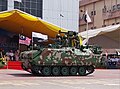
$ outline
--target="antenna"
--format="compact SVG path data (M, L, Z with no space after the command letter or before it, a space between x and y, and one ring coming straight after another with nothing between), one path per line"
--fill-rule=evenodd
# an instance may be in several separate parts
M62 23L61 25L62 20L61 16L62 17L61 11L62 13L62 1L60 0L60 29L61 31L61 27Z

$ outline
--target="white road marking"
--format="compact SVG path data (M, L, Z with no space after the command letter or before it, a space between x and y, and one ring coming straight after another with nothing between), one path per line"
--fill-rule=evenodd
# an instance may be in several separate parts
M23 86L30 85L28 86L35 85L39 85L41 84L28 82L22 81L12 81L10 82L6 81L2 81L1 83L0 81L0 85L10 85L19 86Z
M49 79L49 80L44 79L46 80L40 79L42 80L35 80L34 84L32 81L24 80L14 80L8 81L10 80L4 80L0 82L0 86L8 85L19 86L41 86L43 84L50 84L50 85L62 87L74 89L86 89L86 88L82 86L77 86L80 85L84 85L82 84L87 85L96 85L111 86L120 86L119 81L118 83L119 79L116 79L109 80L109 82L105 79L99 79L93 80L95 79L88 79L90 80L86 79L73 79L75 80L69 79L63 79L61 80L57 79L53 80ZM117 80L117 82L112 82L115 81L116 81Z
M103 85L114 86L120 86L120 84L105 84Z
M108 82L104 79L95 80L93 79L88 80L84 79L85 80L78 79L73 81L71 80L51 80L51 82L53 82L65 85L71 85L84 84L91 85L96 84L94 85L98 84L96 85L102 85L115 86L120 86L119 82L112 82L115 80L111 80ZM119 80L119 79L118 78L118 80Z
M46 83L58 86L63 87L75 89L87 89L84 87L77 87L70 85L68 85L60 83L52 82L45 82L44 80L44 83Z

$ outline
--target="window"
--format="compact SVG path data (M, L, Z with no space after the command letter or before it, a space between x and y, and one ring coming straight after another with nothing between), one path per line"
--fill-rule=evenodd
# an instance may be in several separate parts
M31 6L31 8L36 8L36 3L32 3Z
M42 2L42 0L35 0L38 2Z
M102 27L106 27L106 25L102 25Z
M96 15L96 11L91 11L91 16Z
M31 2L37 2L37 0L31 0ZM38 0L40 1L42 0Z
M7 7L6 6L2 6L2 11L8 10L7 9Z
M18 1L17 3L16 1L14 4L15 7L18 7L19 5Z
M91 12L91 16L95 15L94 14L92 10Z
M0 0L0 5L2 5L2 0Z
M112 23L112 25L115 25L115 23Z
M22 3L20 3L20 7L23 7L23 9L25 5Z
M2 5L7 6L7 1L6 0L2 0Z
M94 11L94 15L96 15L96 11Z
M37 17L41 17L42 19L42 10L37 10Z
M35 16L42 17L42 0L22 0L22 3L16 2L15 1L14 7L15 9L19 9L20 7L20 10L24 11ZM0 0L0 1L1 1L2 0ZM37 12L38 11L40 12Z
M42 9L42 7L41 3L37 3L37 9Z
M31 9L31 14L36 16L36 10L35 9Z
M7 10L7 0L0 0L0 11L4 11Z
M26 2L30 2L32 0L26 0Z
M115 23L118 24L120 23L120 22Z
M94 29L98 28L96 27L95 25Z
M25 2L25 6L28 8L30 8L30 3L29 2Z
M90 28L93 29L93 27Z
M119 9L120 11L120 4L117 4L117 9Z
M21 9L18 7L14 7L14 9Z
M25 9L25 12L30 14L30 9Z
M115 4L112 8L112 11L115 11L117 9Z
M106 13L106 9L104 7L102 10L103 13Z
M22 7L20 7L20 10L24 11L24 8Z
M0 11L2 11L2 6L0 6Z

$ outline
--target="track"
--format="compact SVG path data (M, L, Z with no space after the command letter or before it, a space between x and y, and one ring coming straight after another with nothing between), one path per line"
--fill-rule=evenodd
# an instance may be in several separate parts
M36 66L32 67L32 68L30 72L35 75L50 76L86 76L94 72L94 68L91 64L91 66Z

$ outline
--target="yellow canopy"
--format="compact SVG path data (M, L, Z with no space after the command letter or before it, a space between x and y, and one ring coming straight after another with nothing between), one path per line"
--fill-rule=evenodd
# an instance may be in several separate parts
M52 38L56 36L56 34L60 31L58 30L66 31L67 31L67 30L54 25L45 21L44 21L41 19L31 15L19 10L11 10L13 11L8 11L0 12L0 28L2 28L8 31L13 32L18 34L22 34L26 36L31 37L32 32L37 32L50 36L48 37L52 37Z

